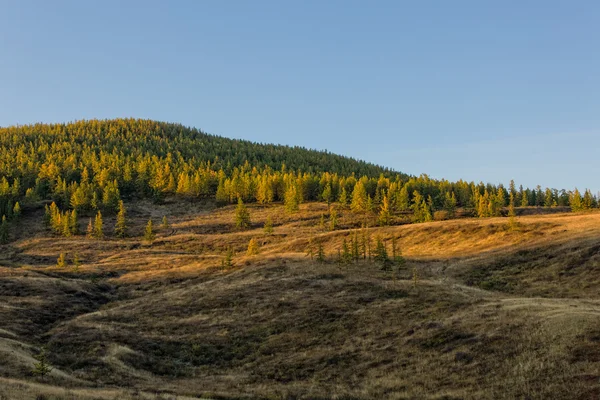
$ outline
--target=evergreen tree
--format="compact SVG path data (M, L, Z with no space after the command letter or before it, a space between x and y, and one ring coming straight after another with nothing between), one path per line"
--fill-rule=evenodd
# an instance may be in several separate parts
M290 183L287 188L285 192L284 199L285 207L288 213L296 213L299 209L298 193L296 185L294 183Z
M514 205L514 201L515 201L513 193L511 192L509 196L509 211L508 209L509 227L512 231L513 230L517 227L516 214L515 208Z
M273 223L271 215L268 215L264 225L264 230L265 234L270 235L273 233Z
M80 232L79 227L77 210L75 208L70 214L68 219L69 221L69 230L72 235L78 235Z
M144 240L150 244L154 241L155 237L155 234L153 228L153 223L152 218L150 218L146 226L144 236Z
M125 238L127 235L126 209L122 200L120 200L118 205L119 209L117 214L115 228L114 227L115 236L119 238Z
M51 373L52 369L47 359L46 348L42 346L40 353L33 357L38 361L34 365L32 371L33 374L39 376L43 378L47 375Z
M251 225L249 212L247 208L243 202L241 197L238 198L238 203L235 214L235 220L236 228L243 230L248 229Z
M326 260L326 258L323 245L320 241L317 246L317 253L316 260L320 263L324 263Z
M376 242L376 246L375 250L374 259L376 262L380 263L382 270L390 270L390 262L385 244L381 238L382 237L377 237Z
M165 216L167 215L163 216L161 224L162 229L168 229L170 226L167 217Z
M338 221L337 209L336 211L335 207L331 209L329 221L329 225L330 231L334 231L337 227Z
M349 246L348 245L346 238L343 239L342 248L342 261L345 265L346 264L350 263L352 260L352 254Z
M229 246L226 251L225 257L222 261L222 267L228 269L228 268L232 268L234 266L233 259L234 254L233 247Z
M73 268L76 272L77 271L80 265L80 258L78 253L75 253L73 257L72 264L73 262Z
M583 204L582 199L580 193L576 187L574 191L575 192L572 192L569 199L570 201L570 205L573 212L582 211L583 209Z
M18 201L17 201L14 206L12 212L14 220L15 219L19 219L21 215L21 207Z
M356 184L352 193L352 197L351 210L355 212L362 212L367 211L368 199L366 189L361 178Z
M342 187L339 197L339 202L341 207L346 207L348 204L348 195L345 187Z
M0 244L5 244L9 242L9 229L7 219L5 215L4 216L3 214L2 219L0 226Z
M444 208L447 212L449 218L454 218L456 213L456 209L457 201L454 192L450 193L451 192L446 192L444 196Z
M86 237L90 239L93 238L94 238L94 226L91 218L89 218L89 220L86 231Z
M99 239L104 239L103 222L102 215L100 211L98 211L95 218L94 223L93 234L94 238Z
M252 238L249 242L247 251L247 255L249 256L253 256L259 254L259 246L257 241L255 240L257 239Z
M327 183L324 190L323 191L321 196L323 200L327 203L328 208L329 208L331 203L333 200L333 195L331 185L330 183Z
M59 268L63 268L66 267L66 258L65 253L61 252L59 255L59 257L57 259L57 265L55 265Z
M381 226L388 226L390 223L391 218L390 207L389 197L387 193L386 192L383 196L381 203L379 214L379 222Z

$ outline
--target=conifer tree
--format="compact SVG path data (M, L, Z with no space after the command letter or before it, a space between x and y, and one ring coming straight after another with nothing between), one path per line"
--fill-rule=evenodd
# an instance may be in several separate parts
M330 183L327 183L324 190L323 191L321 196L323 200L327 203L328 208L329 208L331 203L333 200L333 195L331 185Z
M235 222L237 229L244 230L249 228L251 223L250 220L250 216L249 212L247 208L243 202L241 197L238 197L238 204L236 208L235 217Z
M162 217L161 228L165 230L169 228L170 226L166 215Z
M257 240L254 238L252 238L249 242L247 250L247 255L249 256L253 256L259 254L259 246Z
M273 233L273 223L271 215L268 215L264 225L264 230L265 234L270 235Z
M575 192L572 192L569 199L570 201L570 205L573 212L575 212L583 210L583 206L582 199L580 193L576 187L574 191Z
M447 212L449 218L454 218L456 213L456 209L457 201L454 192L450 193L451 192L446 192L444 196L444 208Z
M322 230L325 230L325 217L324 213L321 213L320 221L319 226Z
M346 264L350 263L352 260L352 254L349 246L348 245L346 238L343 239L342 248L342 261L345 265Z
M144 236L144 240L150 244L154 241L155 237L155 234L153 228L153 223L152 218L150 218L146 226Z
M117 214L115 228L114 227L115 236L119 238L125 238L127 235L126 209L122 200L119 200L119 210Z
M80 265L80 258L78 253L75 253L73 257L72 264L73 262L73 268L76 272L77 271Z
M89 218L89 220L86 231L86 237L90 239L93 238L94 238L94 226L92 220L92 218Z
M33 365L32 373L39 376L43 378L47 375L51 373L52 369L47 359L46 348L42 346L40 353L33 357L38 361Z
M71 225L71 213L70 211L66 211L64 215L62 216L61 221L62 223L61 232L63 236L68 237L72 236Z
M233 249L231 246L227 247L226 253L224 258L222 261L222 267L225 268L231 268L234 266L233 259L234 253Z
M335 207L331 209L329 221L329 227L330 231L334 231L337 227L338 221L337 209L336 211Z
M2 219L0 226L0 244L4 244L8 243L9 239L9 229L7 219L5 215L4 216L3 214Z
M44 213L44 217L43 222L46 227L50 227L51 225L52 216L50 207L46 204L44 208L45 212Z
M21 215L21 207L18 201L17 201L14 206L12 212L14 220L15 219L19 219L19 218Z
M102 215L100 211L98 211L95 218L94 223L93 234L94 238L99 239L104 239L103 222Z
M341 207L346 207L348 203L348 195L345 187L342 187L339 197L339 202Z
M326 258L323 245L322 242L319 242L317 246L317 253L316 260L320 263L324 263L326 260Z
M352 197L351 210L355 212L362 212L367 211L368 202L368 198L367 194L366 189L361 178L356 184L352 193Z
M298 193L296 185L290 181L285 192L284 199L285 207L288 213L296 213L299 209Z
M66 258L65 253L61 252L59 255L59 257L57 259L57 265L55 265L59 268L63 268L66 267Z
M78 216L77 211L75 208L70 214L68 219L69 221L69 230L72 235L78 235L80 231L79 229Z
M510 229L512 230L516 229L517 225L516 218L516 213L514 205L514 201L515 201L513 193L511 192L509 196L509 205L508 216L509 220L508 224Z
M377 237L376 242L376 246L375 250L374 259L376 262L380 263L382 270L389 270L390 266L390 262L385 244L381 238L382 237Z
M381 203L379 214L379 222L381 226L388 226L390 223L391 218L390 207L389 197L387 193L386 192L383 196Z

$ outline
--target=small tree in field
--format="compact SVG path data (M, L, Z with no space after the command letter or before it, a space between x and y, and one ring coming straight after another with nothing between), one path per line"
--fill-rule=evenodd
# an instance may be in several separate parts
M264 226L264 230L265 234L270 235L273 233L273 224L272 217L269 215L266 220Z
M119 202L119 210L117 216L115 228L115 235L120 238L125 238L127 235L126 212L124 204L121 199Z
M238 199L238 203L235 214L235 222L238 229L244 230L250 227L250 215L247 208L240 197Z
M170 227L167 217L168 216L163 216L161 224L161 227L166 230L167 229Z
M326 259L324 250L323 245L321 242L319 242L317 248L317 253L316 260L320 263L325 263Z
M144 240L150 244L154 241L155 237L155 236L153 228L153 223L151 218L150 218L147 224L145 229Z
M52 370L48 362L46 352L46 348L42 346L40 353L33 357L38 361L34 365L32 370L32 374L40 376L43 378L51 372Z
M96 216L94 222L93 236L97 239L103 239L104 237L103 226L103 222L102 215L100 211L98 211Z
M258 243L256 239L252 238L249 242L247 251L247 255L249 256L253 256L259 254L259 250L260 251Z
M61 252L57 260L57 265L55 265L59 268L64 268L66 265L66 258L65 253L63 253Z
M234 266L233 259L234 253L233 249L230 245L227 249L224 259L222 261L222 267L228 269L226 268L231 268Z

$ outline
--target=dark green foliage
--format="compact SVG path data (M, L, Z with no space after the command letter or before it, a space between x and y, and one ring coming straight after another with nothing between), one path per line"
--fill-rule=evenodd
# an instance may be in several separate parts
M32 371L33 374L39 376L43 378L50 373L52 369L47 359L46 349L47 348L43 347L40 352L40 353L33 357L38 361L34 365Z

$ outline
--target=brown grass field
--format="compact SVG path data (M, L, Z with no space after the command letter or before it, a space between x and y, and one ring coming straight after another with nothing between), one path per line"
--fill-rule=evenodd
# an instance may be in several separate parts
M281 205L249 205L253 227L240 233L234 227L234 206L218 208L206 203L167 202L161 205L138 202L128 205L130 237L121 241L111 236L115 218L105 218L106 240L55 237L43 228L41 210L29 210L9 245L0 246L0 400L25 399L480 399L599 399L600 391L600 214L543 213L518 217L518 229L509 229L506 218L456 220L367 228L372 238L380 236L389 243L395 236L407 263L390 273L369 260L346 264L336 262L338 250L363 222L374 219L341 211L339 228L331 232L320 227L321 214L328 212L326 204L303 204L299 213L287 215ZM52 372L42 379L30 373L40 346L47 346ZM329 262L320 264L306 255L310 241L323 244ZM142 240L144 225L151 215L157 227L157 237L152 246ZM70 261L77 252L82 265L56 268L56 258L64 251ZM221 263L228 246L235 250L234 266L223 270ZM260 255L246 257L246 248L251 237L260 243ZM275 227L272 236L263 233L263 223L271 215ZM165 214L172 225L165 230L158 225ZM81 217L82 230L88 217Z

